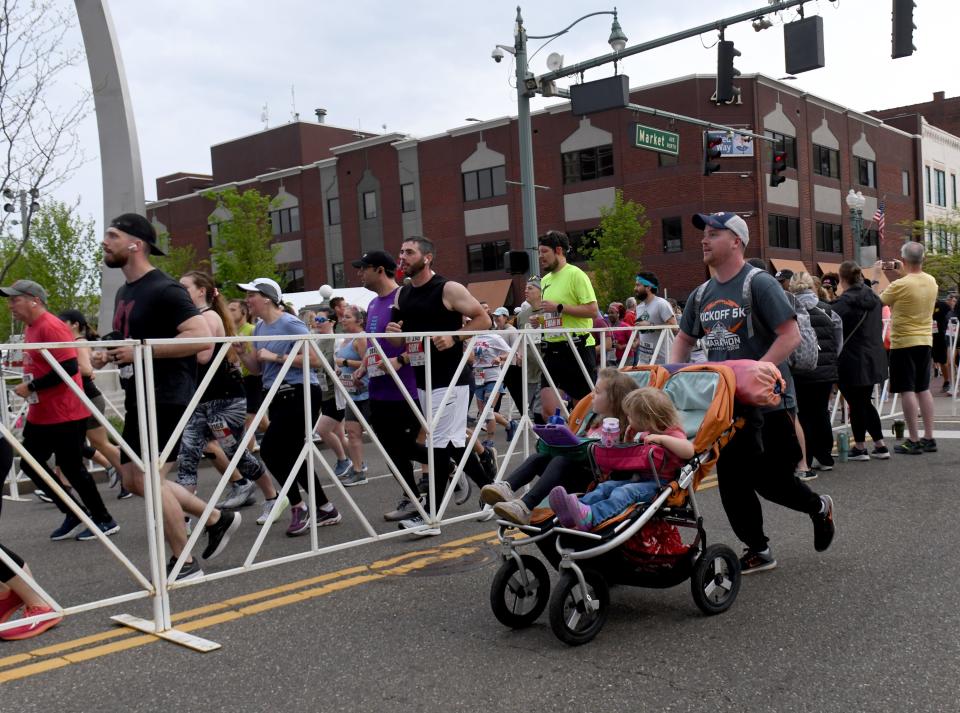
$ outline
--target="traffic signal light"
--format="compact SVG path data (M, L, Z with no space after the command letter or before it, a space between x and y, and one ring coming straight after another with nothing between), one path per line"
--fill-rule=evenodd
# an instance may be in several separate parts
M718 44L718 61L716 103L731 103L739 93L739 88L733 86L734 79L741 74L734 66L734 59L742 54L734 48L734 42L722 40Z
M771 187L777 187L787 179L782 174L786 167L786 152L782 141L778 141L773 145L771 157L771 170L769 183Z
M913 22L913 14L916 3L911 0L893 0L892 11L892 58L899 58L909 56L916 50L913 44L913 30L917 29Z
M704 133L704 176L708 176L720 169L720 164L714 161L721 156L721 146L726 136L726 132L718 131L708 131Z

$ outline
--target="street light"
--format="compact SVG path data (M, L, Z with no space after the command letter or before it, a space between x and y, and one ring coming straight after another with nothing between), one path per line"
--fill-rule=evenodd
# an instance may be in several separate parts
M517 10L513 46L497 45L490 56L498 63L502 60L504 51L514 55L516 62L516 82L518 109L517 116L519 140L521 196L524 248L530 255L530 275L537 274L538 259L535 186L532 144L532 129L530 115L530 98L536 95L539 88L536 77L528 70L527 39L549 40L564 34L583 20L598 15L614 15L608 42L615 53L623 51L628 41L618 21L617 10L595 12L582 16L559 32L540 36L526 35L520 6Z
M854 251L854 260L859 266L861 259L861 249L863 222L862 211L866 201L862 193L851 188L846 197L846 202L850 210L851 228Z

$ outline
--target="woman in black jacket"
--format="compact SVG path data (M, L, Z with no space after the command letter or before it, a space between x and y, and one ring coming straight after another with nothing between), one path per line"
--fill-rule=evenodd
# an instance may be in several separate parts
M887 376L887 361L882 338L882 308L880 300L864 282L860 267L854 261L845 261L839 269L841 296L831 305L843 321L844 343L838 360L838 376L840 390L849 406L854 445L849 452L849 460L867 461L871 458L888 459L890 454L884 442L880 417L871 400L874 385L882 382ZM865 436L868 431L875 445L871 453L866 450Z
M833 439L830 409L830 400L838 375L837 363L840 346L842 342L841 322L829 305L819 300L817 279L802 271L791 278L790 290L796 297L798 305L808 312L812 326L816 334L819 348L817 366L809 371L791 370L796 388L798 418L804 434L806 457L806 470L801 478L806 479L813 477L813 470L832 470L833 458L831 454Z

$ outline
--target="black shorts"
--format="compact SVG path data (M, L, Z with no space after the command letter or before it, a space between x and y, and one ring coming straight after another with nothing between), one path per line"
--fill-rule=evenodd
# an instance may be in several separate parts
M162 450L174 431L184 411L184 405L166 404L158 404L156 416L159 445L157 450ZM132 451L139 456L141 447L138 415L135 403L132 408L127 408L122 435L123 439L128 443ZM179 437L168 457L166 462L173 462L178 458L180 443ZM132 461L122 448L120 452L121 463L128 463Z
M321 414L339 422L344 420L344 410L336 408L336 398L332 397L321 402Z
M95 407L100 413L105 415L105 399L101 392L90 399ZM99 421L91 414L86 420L86 429L87 431L102 427Z
M246 395L246 413L250 415L255 415L262 404L263 398L263 393L262 380L260 375L250 374L243 377L243 384Z
M890 349L890 393L899 393L910 392L919 393L929 389L932 367L931 346L915 346L902 348Z
M565 342L543 342L543 355L544 363L558 389L567 393L573 400L580 400L592 391L591 385L586 381L578 363L571 352L569 344ZM592 381L596 382L596 356L594 346L586 346L586 337L581 337L573 340L579 354ZM544 375L540 382L541 388L547 388L549 383Z
M369 402L367 398L359 401L353 401L357 408L364 418L369 424L370 415ZM359 420L352 409L348 407L341 412L343 415L343 419L348 422L355 422L359 423Z
M947 343L946 338L942 335L938 334L933 336L932 357L932 361L937 364L946 364L948 359Z

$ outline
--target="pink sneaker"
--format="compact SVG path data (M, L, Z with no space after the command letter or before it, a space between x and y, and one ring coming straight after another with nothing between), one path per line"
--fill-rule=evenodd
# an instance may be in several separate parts
M30 638L39 635L62 621L63 616L58 616L53 618L27 624L0 632L0 639L5 640L20 640ZM24 613L24 618L55 612L50 606L43 605L39 606L27 606Z
M290 524L286 532L287 537L294 537L303 534L309 529L310 523L309 512L306 507L297 507L295 506L290 508L291 518Z
M548 499L550 507L554 511L563 527L585 531L589 531L593 524L592 509L580 502L577 496L567 493L562 486L557 486L551 490Z
M5 598L0 599L0 623L4 623L23 605L23 601L16 592L10 590Z

